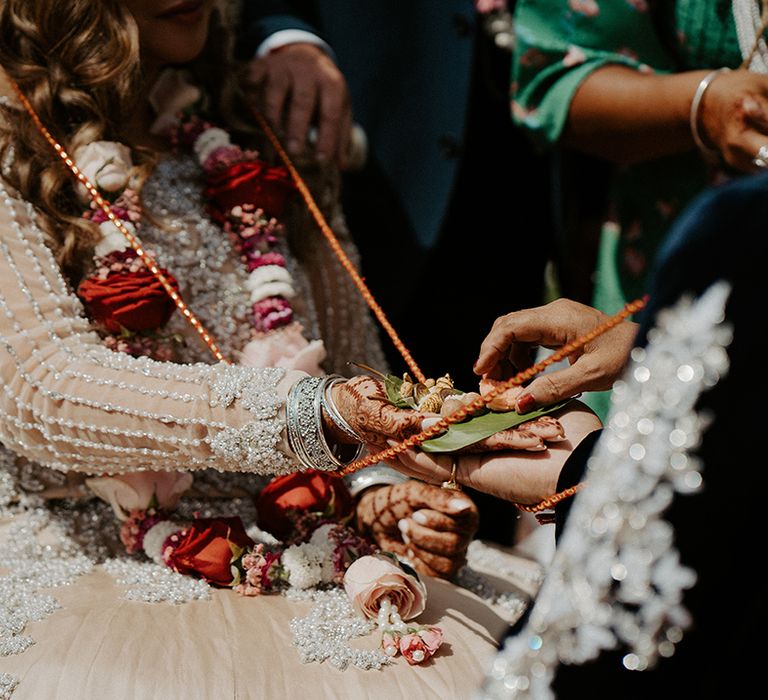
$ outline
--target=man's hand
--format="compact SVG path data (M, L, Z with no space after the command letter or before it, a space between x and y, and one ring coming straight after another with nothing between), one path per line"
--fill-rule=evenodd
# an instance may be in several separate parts
M250 65L250 80L260 88L266 116L273 125L284 128L287 148L292 155L300 155L306 147L310 126L315 125L317 129L315 152L318 162L334 161L343 166L348 153L352 115L347 85L344 77L335 64L322 48L308 43L295 43L281 47L260 58L253 60Z

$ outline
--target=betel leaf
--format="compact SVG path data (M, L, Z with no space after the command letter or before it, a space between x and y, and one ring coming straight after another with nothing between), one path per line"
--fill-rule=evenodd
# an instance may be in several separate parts
M456 451L473 444L496 433L516 426L522 423L558 410L564 407L571 400L568 400L523 414L519 414L513 411L505 412L490 411L481 415L476 415L460 423L452 424L443 435L421 443L421 449L425 452L439 453Z
M408 408L413 409L417 408L415 401L412 397L405 398L401 396L400 392L403 380L393 375L387 375L384 381L385 389L389 402L398 408L404 409Z

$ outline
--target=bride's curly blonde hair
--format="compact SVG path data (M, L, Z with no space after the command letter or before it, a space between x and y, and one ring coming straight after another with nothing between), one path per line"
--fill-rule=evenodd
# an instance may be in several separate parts
M132 111L142 90L142 78L139 54L139 32L132 15L121 0L0 0L0 65L20 87L46 126L70 154L79 147L97 140L119 140L121 118ZM13 148L13 167L2 175L25 199L36 206L59 264L72 282L80 278L100 237L98 229L80 216L82 208L76 197L73 177L56 157L31 120L13 108L0 104L0 164L5 162ZM204 55L219 54L214 61L204 61L220 70L228 42L223 41L219 19L217 15ZM137 153L139 163L151 168L151 155Z

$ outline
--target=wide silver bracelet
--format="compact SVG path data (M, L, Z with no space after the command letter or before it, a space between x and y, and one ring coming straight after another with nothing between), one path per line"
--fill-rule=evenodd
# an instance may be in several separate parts
M378 463L360 470L351 474L345 475L343 479L348 489L353 497L358 495L367 489L374 486L391 485L395 485L409 480L409 477L382 463Z
M698 124L700 107L704 96L711 83L720 75L724 73L730 72L730 68L724 67L712 71L703 78L698 85L691 102L689 118L691 135L697 147L705 157L713 161L718 161L720 158L720 152L711 148L705 144L699 132Z
M321 398L322 407L336 426L356 443L362 443L363 440L341 414L336 406L332 396L332 390L335 385L347 382L346 378L339 375L330 375Z
M305 377L291 387L286 403L286 426L289 446L305 469L315 469L327 471L334 471L355 460L361 453L363 445L337 445L332 448L326 440L323 428L322 398L331 377Z

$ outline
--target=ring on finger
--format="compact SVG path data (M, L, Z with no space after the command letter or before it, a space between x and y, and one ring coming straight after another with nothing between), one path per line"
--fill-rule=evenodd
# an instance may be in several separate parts
M457 482L456 478L457 474L458 461L455 457L452 461L452 466L450 475L449 480L442 482L441 487L446 489L457 490L461 491L461 486Z

